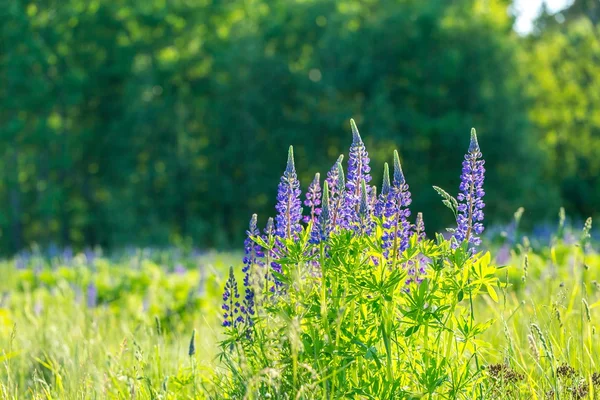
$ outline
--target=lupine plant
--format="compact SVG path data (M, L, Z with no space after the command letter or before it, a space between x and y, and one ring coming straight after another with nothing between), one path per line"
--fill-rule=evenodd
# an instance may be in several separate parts
M343 156L338 158L321 186L319 173L309 185L304 205L308 208L303 216L300 188L291 146L285 171L279 185L274 229L271 221L263 235L258 231L256 215L252 217L245 246L246 253L243 263L245 297L241 305L237 301L238 291L234 273L230 273L223 298L225 339L222 343L221 359L226 367L223 389L227 398L378 398L485 398L487 388L482 384L485 373L480 361L484 347L477 339L494 321L475 318L473 304L477 297L486 296L497 302L498 283L490 254L477 251L483 226L483 188L484 172L482 156L474 130L464 162L457 198L438 188L443 200L455 213L457 225L448 239L439 234L427 239L422 212L411 221L411 194L402 168L400 154L394 150L392 177L386 162L381 190L370 186L370 162L367 151L355 123L351 119L352 139L346 174L342 166Z

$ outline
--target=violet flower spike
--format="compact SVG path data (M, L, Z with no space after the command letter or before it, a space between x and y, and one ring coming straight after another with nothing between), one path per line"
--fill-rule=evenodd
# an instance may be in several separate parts
M323 187L322 204L323 204L322 211L319 217L319 220L315 222L312 229L310 243L317 244L323 241L327 240L331 229L330 222L329 195L329 186L326 180Z
M302 209L300 197L301 193L300 186L295 169L293 153L293 146L289 147L287 166L278 188L276 209L278 213L275 220L276 230L276 235L280 238L286 238L288 239L296 237L302 230L300 223L302 216Z
M484 219L483 209L485 205L482 199L485 194L483 187L485 172L484 163L478 142L475 129L472 129L469 148L462 164L461 182L459 188L460 193L456 196L459 203L457 219L457 227L453 236L456 241L453 247L457 247L464 241L474 246L480 245L481 241L479 235L483 232L484 228L482 222Z
M357 233L366 235L370 234L372 227L372 223L369 202L369 198L366 184L364 178L361 182L361 200L359 204L359 223L357 224L355 229Z
M383 176L382 189L380 194L377 199L374 209L374 216L381 218L383 215L385 204L387 200L388 195L390 191L390 187L389 166L387 162L384 165L384 171Z
M398 153L395 149L394 154L394 172L392 185L388 194L383 213L385 219L383 224L384 232L382 238L382 246L384 250L384 256L389 257L389 250L392 250L392 263L394 263L400 253L408 248L410 233L410 224L407 219L410 215L410 211L408 207L411 203L411 195L402 170Z
M249 228L247 232L247 237L244 242L244 248L245 254L243 260L244 265L242 271L244 274L244 280L243 282L245 294L240 311L245 318L249 325L252 325L252 317L255 313L255 300L254 285L253 278L260 275L254 274L254 268L264 266L264 262L262 260L264 257L264 252L262 247L254 242L253 237L259 236L260 232L257 226L257 215L253 214L249 224Z
M350 120L353 136L353 141L350 150L348 160L348 167L343 216L343 227L349 228L359 222L358 217L361 195L361 183L363 179L367 185L371 181L369 159L368 153L358 131L354 120ZM367 187L368 194L370 194L370 187Z
M342 189L336 191L333 196L330 196L330 220L331 230L337 229L337 227L342 225L343 215L344 211L345 191ZM341 162L341 155L336 164L337 174L337 181L335 185L336 188L345 188L345 176L343 168Z
M338 183L338 163L341 164L345 155L341 154L330 170L327 174L326 180L328 184L329 188L329 194L330 202L334 202L335 199L339 191L343 194L344 188L339 189L337 185ZM330 206L331 208L331 203Z
M240 312L240 307L238 287L233 271L233 267L230 267L229 276L226 282L223 295L223 301L222 310L224 311L223 316L223 327L236 327L244 321L243 317Z
M307 191L305 195L307 199L303 202L305 206L310 207L310 215L303 216L303 222L308 223L311 221L316 222L321 212L321 208L319 207L321 204L321 194L320 177L320 173L316 173L314 179L309 186Z
M425 229L422 212L418 212L416 218L414 227L415 231L416 236L417 234L418 241L423 241L426 237Z

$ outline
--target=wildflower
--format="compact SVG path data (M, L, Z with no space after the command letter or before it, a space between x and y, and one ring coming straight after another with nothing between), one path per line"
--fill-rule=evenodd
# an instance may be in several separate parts
M477 247L482 242L478 235L480 235L484 229L482 222L484 218L483 209L485 205L482 199L485 194L483 186L485 170L481 152L479 147L475 130L472 129L469 149L462 164L463 168L461 177L460 192L457 197L459 204L458 208L457 225L454 235L456 242L455 246L465 241Z
M329 232L331 228L330 223L329 198L329 185L327 180L324 183L322 199L322 205L323 203L322 211L319 217L319 220L314 223L311 234L311 243L316 244L320 243L322 241L327 239Z
M329 197L331 202L338 192L343 192L344 188L339 189L337 185L338 181L338 162L341 166L344 156L342 153L338 158L330 170L327 174L326 180L328 184L329 188Z
M389 250L392 249L392 264L397 258L399 253L403 251L408 247L410 231L410 224L407 219L410 215L410 211L407 207L411 204L411 195L402 170L399 157L398 152L394 150L394 170L393 181L385 202L383 214L385 218L383 225L384 230L382 247L384 248L384 255L389 258Z
M88 308L95 308L97 304L97 299L98 295L97 291L97 287L94 282L91 282L87 287L87 304Z
M417 236L419 241L424 240L426 237L425 229L424 225L423 216L422 212L418 212L417 215L414 228L415 228L415 233Z
M373 185L370 188L369 207L370 210L374 210L375 207L378 199L377 192L377 186Z
M358 212L359 219L359 223L355 229L357 233L365 234L367 235L371 232L372 226L371 214L370 210L368 193L366 185L364 178L361 182L361 200L359 204L359 214Z
M253 265L263 266L262 258L264 257L264 253L262 247L253 241L253 237L259 236L260 232L257 227L257 215L253 213L247 233L247 237L244 242L244 247L245 255L243 259L244 266L242 270L244 274L244 286L245 294L241 309L241 313L246 316L246 320L250 325L252 322L251 318L255 313L255 296L253 286L253 278L255 275L253 272Z
M343 217L343 224L346 229L359 223L358 216L361 198L361 183L364 179L366 185L371 181L369 159L365 146L360 136L359 132L353 119L350 120L353 136L353 141L349 151L348 170L345 195ZM370 187L365 187L369 192L370 195Z
M302 209L300 197L301 191L294 164L293 147L289 147L287 166L278 188L277 201L276 209L278 213L276 220L276 235L281 238L294 238L302 229L300 223L302 216Z
M306 224L311 221L316 222L321 211L320 204L321 206L321 197L320 174L316 172L314 179L309 186L306 195L306 199L304 203L307 207L310 207L310 215L306 215L303 219Z
M222 310L224 311L223 316L223 327L236 327L239 323L243 322L243 318L240 312L240 308L238 288L236 279L233 272L233 267L230 267L229 276L226 282L223 297L223 301Z
M387 161L384 165L384 170L382 188L381 192L378 197L374 207L374 215L380 218L382 217L386 201L387 201L387 197L390 191L390 184L389 167Z
M336 164L336 169L337 171L335 175L337 179L335 186L336 190L333 192L330 191L330 211L329 209L330 217L331 230L335 230L337 227L342 225L341 223L343 219L344 208L345 192L341 188L345 188L345 177L341 161L341 155Z

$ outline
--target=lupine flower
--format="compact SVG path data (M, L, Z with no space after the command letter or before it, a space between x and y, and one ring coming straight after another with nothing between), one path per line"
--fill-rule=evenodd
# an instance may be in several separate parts
M367 235L371 232L372 226L371 214L370 210L369 197L367 188L364 178L361 182L361 200L359 204L359 210L358 215L359 219L358 223L355 227L355 231L358 233Z
M223 301L222 310L224 311L223 316L223 327L235 327L244 321L243 317L240 312L240 308L239 295L237 283L233 270L233 267L230 267L229 276L226 282L223 295Z
M410 260L406 263L405 268L407 272L407 278L405 282L407 286L414 282L420 284L423 280L423 276L426 272L424 259L422 256L415 259ZM408 288L405 289L408 291Z
M302 229L300 222L302 215L302 209L300 197L301 193L300 186L295 169L293 153L293 146L289 147L287 166L278 188L277 201L276 209L278 213L276 220L276 235L281 238L291 238L296 236Z
M337 174L336 172L337 181L335 184L336 190L332 196L330 196L330 218L331 230L335 230L342 222L344 209L345 193L346 192L339 188L345 188L345 177L340 157L336 164Z
M245 294L241 309L241 313L245 316L246 321L250 326L252 323L252 317L255 313L255 296L253 284L253 279L256 275L253 270L253 266L261 267L265 265L262 261L264 254L262 247L254 242L252 238L260 235L260 232L257 226L257 215L253 214L249 224L249 228L247 232L247 237L244 242L245 255L243 259L244 266L242 270L244 274L244 282L243 280Z
M97 304L97 299L98 295L97 291L97 287L94 282L91 282L87 287L87 304L88 308L95 308Z
M328 181L325 181L324 183L322 199L322 205L323 203L322 211L317 222L313 226L310 242L316 245L322 241L326 240L328 236L331 229L330 222L329 197L329 188Z
M387 161L384 165L384 171L383 176L382 189L380 195L379 195L375 204L374 211L374 216L381 218L383 214L388 195L390 191L390 186L389 167Z
M422 211L417 213L414 229L415 227L415 233L417 236L419 241L424 240L426 237L425 229L424 224Z
M177 263L174 268L173 272L178 275L183 275L185 274L187 270L186 269L181 263Z
M348 228L358 223L358 215L361 197L361 183L363 179L367 185L371 181L369 159L365 146L360 136L359 132L353 119L350 119L353 136L353 141L349 153L348 168L343 216L343 227ZM365 188L370 192L370 187Z
M388 194L384 209L384 213L385 220L383 224L384 229L382 246L386 257L389 257L389 250L392 250L392 263L394 263L399 253L403 251L408 247L410 231L410 223L406 220L410 215L410 211L408 207L411 203L411 196L402 171L398 152L394 150L394 172L392 185Z
M378 198L377 193L377 186L373 185L370 189L371 189L371 192L369 200L369 208L370 210L374 210L377 203Z
M327 174L326 182L327 181L329 188L329 194L330 202L334 202L336 198L338 193L341 193L343 196L344 186L341 188L338 187L338 164L341 165L344 157L342 153Z
M306 200L304 201L304 205L310 208L310 214L303 217L304 222L307 223L311 221L316 222L321 212L321 208L319 207L321 204L321 197L320 174L316 172L314 179L309 186L306 195Z
M456 247L465 240L476 247L482 242L478 235L482 233L484 229L482 222L484 218L483 209L485 205L482 199L485 194L483 186L485 170L481 152L478 143L475 129L472 129L469 148L462 164L461 182L459 188L460 192L457 197L459 203L457 221L457 228L454 233L454 237L456 241L454 245Z

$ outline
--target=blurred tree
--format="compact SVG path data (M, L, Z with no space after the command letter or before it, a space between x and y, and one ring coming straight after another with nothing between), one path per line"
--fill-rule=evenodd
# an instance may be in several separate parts
M379 184L383 162L390 159L393 148L399 149L414 196L414 210L424 211L431 230L453 223L430 186L436 184L456 193L462 156L467 148L470 127L477 127L488 164L487 216L506 220L520 204L542 216L558 204L553 186L542 179L536 132L529 125L523 76L519 71L519 38L513 33L508 0L419 1L415 0L292 0L94 0L13 0L3 5L0 14L0 79L7 84L0 86L0 203L4 205L0 221L2 251L15 251L29 243L115 246L182 243L191 238L200 246L228 246L241 238L251 212L259 212L263 221L272 213L277 180L284 167L286 145L295 144L302 182L306 186L315 172L328 170L340 152L346 152L351 140L348 119L355 116L373 159L375 182Z
M539 17L536 32L525 40L524 62L528 67L528 94L532 99L530 117L535 126L540 145L546 154L545 180L558 186L564 203L571 214L582 216L597 215L600 201L600 160L597 155L597 150L600 146L600 65L600 31L597 23L600 2L577 0L569 8L556 14L546 13Z

